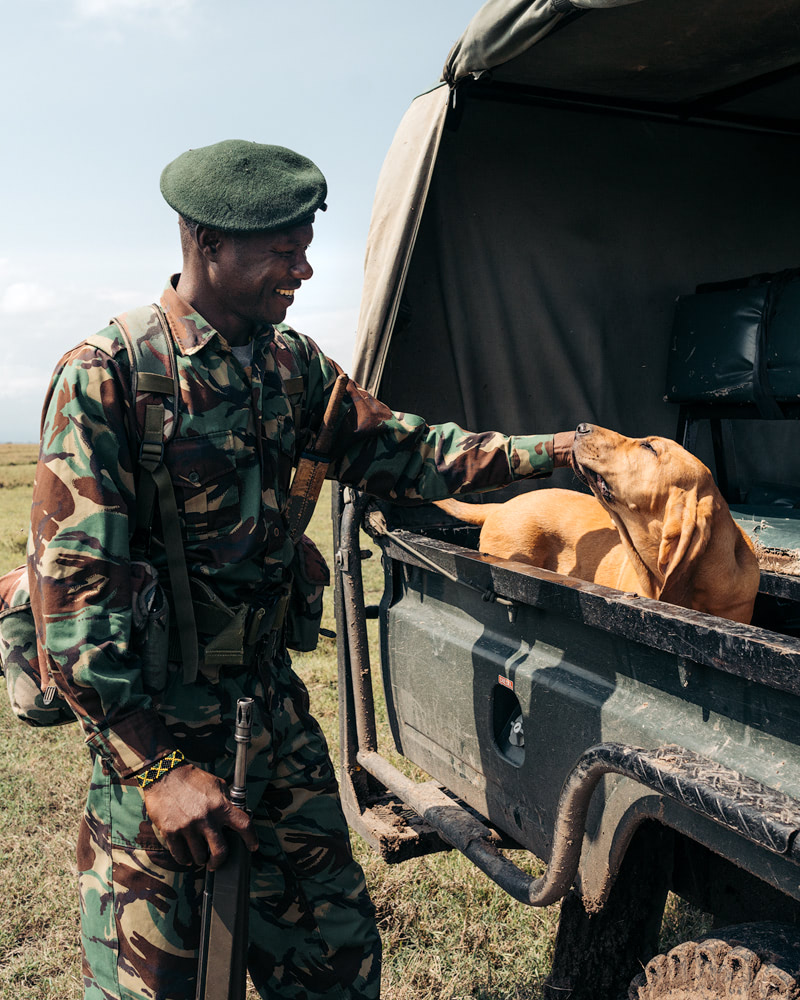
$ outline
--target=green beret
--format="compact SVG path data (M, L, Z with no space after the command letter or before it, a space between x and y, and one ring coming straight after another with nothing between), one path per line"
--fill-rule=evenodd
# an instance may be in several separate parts
M230 232L250 232L289 228L309 222L316 211L326 209L327 184L323 175L311 160L284 147L239 140L227 140L208 146L187 151L168 164L161 174L160 189L167 203L183 217L195 223Z

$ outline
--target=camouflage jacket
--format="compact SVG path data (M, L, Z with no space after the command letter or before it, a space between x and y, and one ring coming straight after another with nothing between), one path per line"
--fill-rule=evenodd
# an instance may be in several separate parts
M44 410L40 455L34 489L29 557L32 602L53 678L81 720L90 745L122 776L129 776L171 751L175 743L143 687L138 659L128 646L131 628L130 536L135 518L135 462L129 363L124 344L111 326L107 353L83 343L65 355L54 372ZM168 286L160 300L175 342L182 401L165 458L178 500L189 572L208 581L223 600L233 605L278 589L293 552L280 512L287 496L298 443L318 430L330 391L340 370L311 340L285 327L268 329L254 340L252 368L243 369L222 337ZM429 426L418 416L393 412L351 380L337 424L329 477L397 502L413 502L497 487L515 479L549 473L553 465L546 446L552 436L509 437L496 433L468 433L452 423ZM298 358L307 392L301 427L296 427L283 382L297 374Z

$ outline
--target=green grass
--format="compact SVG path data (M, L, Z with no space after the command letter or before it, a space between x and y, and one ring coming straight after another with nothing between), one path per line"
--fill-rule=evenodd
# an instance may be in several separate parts
M31 491L38 449L35 445L1 444L0 449L0 513L2 517L0 524L0 574L24 561L28 526L30 515Z
M82 995L74 850L83 797L89 776L88 760L77 725L48 730L29 730L13 719L6 698L0 698L0 736L3 748L3 766L0 770L0 864L4 884L0 912L0 1000L78 1000ZM364 869L378 913L384 944L383 997L395 1000L536 1000L551 959L560 906L537 911L513 901L456 852L435 855L389 867L355 835L353 848ZM23 560L35 455L33 446L0 445L0 573ZM295 657L295 665L309 688L312 706L325 731L336 762L338 735L337 665L334 640L322 639L316 652ZM700 916L672 897L665 916L663 946L669 947L706 927ZM319 503L310 532L333 566L327 489ZM379 558L365 562L367 602L376 602L383 584ZM392 754L381 693L375 691L381 750ZM542 865L525 852L514 852L513 859L532 873L540 874ZM371 656L377 665L376 623L369 622ZM330 599L322 625L335 629Z

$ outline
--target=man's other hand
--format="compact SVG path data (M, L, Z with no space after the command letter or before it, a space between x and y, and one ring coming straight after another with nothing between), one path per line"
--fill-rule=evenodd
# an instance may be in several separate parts
M192 863L215 870L225 861L228 850L222 828L228 827L242 838L249 850L254 851L258 848L258 840L251 819L246 812L232 805L226 794L226 785L222 780L196 767L189 765L176 768L144 791L145 806L153 823L164 838L170 852L178 863L188 865Z
M571 465L571 458L574 441L575 433L571 431L569 432L560 432L555 434L553 440L553 462L554 468L564 467Z

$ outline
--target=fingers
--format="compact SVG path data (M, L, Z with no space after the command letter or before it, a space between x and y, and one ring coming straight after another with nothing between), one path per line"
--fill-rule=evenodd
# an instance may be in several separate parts
M193 862L192 854L183 836L175 835L165 835L164 837L168 850L177 863L184 866L190 866Z
M237 807L231 806L228 814L226 818L226 825L240 835L248 849L252 852L258 850L258 838L250 815Z
M211 871L219 868L225 861L229 853L227 841L221 830L209 824L203 826L184 829L180 834L172 834L165 837L168 849L175 860L180 864L188 867L193 865L199 867L207 866Z
M258 849L258 840L250 815L231 805L219 818L219 824L210 816L204 821L183 829L179 834L172 834L165 837L169 851L177 862L182 865L206 866L210 870L215 870L223 865L229 854L228 841L224 833L224 828L228 827L241 837L247 847L251 852Z
M211 843L211 839L208 832L191 827L183 832L183 839L186 844L191 860L189 863L197 865L201 867L209 861L209 848ZM219 866L225 860L224 855L227 848L223 840L222 853L222 857L218 858L217 863Z
M559 432L554 435L553 440L553 460L554 468L563 467L571 463L571 457L574 440L574 432Z
M224 828L228 827L241 837L249 851L255 851L258 847L258 841L250 815L232 805L221 818L221 827L210 821L203 824L197 832L193 830L184 834L188 851L184 850L183 856L189 853L191 857L191 863L200 866L204 865L211 871L216 870L224 864L229 854L228 841L224 833Z
M258 850L258 840L252 820L246 812L232 804L227 797L225 784L221 779L194 767L183 767L177 769L156 784L145 790L145 804L151 820L161 833L171 854L180 865L207 865L212 871L224 863L228 853L228 844L224 835L224 828L229 828L240 836L250 851Z
M209 821L202 827L202 837L193 838L187 837L194 863L200 865L205 864L209 870L216 870L224 864L229 854L229 844L224 832L225 826L241 837L247 847L251 852L258 849L258 839L250 816L242 810L231 806L220 819L221 827Z
M207 860L206 865L209 870L213 871L220 867L224 862L228 855L228 846L224 835L220 830L209 828L206 832L206 840L203 847L207 846L206 854Z

